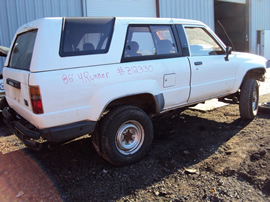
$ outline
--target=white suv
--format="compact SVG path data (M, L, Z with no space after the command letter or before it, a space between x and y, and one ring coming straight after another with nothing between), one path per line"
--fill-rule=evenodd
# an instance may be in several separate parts
M6 61L3 73L8 106L3 111L4 121L27 146L34 148L39 148L40 144L35 141L41 138L50 142L64 142L86 134L92 134L93 143L98 153L108 161L116 165L125 165L133 163L141 159L147 152L152 142L153 136L153 129L151 118L167 111L193 105L212 98L218 98L228 101L239 101L241 118L252 119L256 116L258 108L258 81L263 81L266 70L266 60L262 57L245 53L232 52L230 47L226 47L216 35L204 24L198 21L178 19L146 18L128 18L108 17L106 18L45 18L31 22L19 28L16 34Z

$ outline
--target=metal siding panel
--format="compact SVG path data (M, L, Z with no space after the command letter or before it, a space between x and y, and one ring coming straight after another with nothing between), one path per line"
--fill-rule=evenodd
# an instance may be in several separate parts
M18 24L22 24L27 18L27 14L28 12L23 11L25 10L25 6L23 1L17 0L15 2L15 7L14 7L16 10L16 14L17 22Z
M42 18L45 14L44 8L45 10L45 8L42 1L35 1L34 8L36 16L37 19Z
M9 46L10 36L10 30L8 28L8 22L6 16L8 15L7 12L7 5L5 1L0 1L0 8L3 8L3 10L4 11L0 12L0 23L1 27L0 32L0 45L7 46ZM1 70L4 64L5 60L3 57L0 57L0 72L2 72ZM5 28L4 30L2 27L2 25Z
M87 7L87 16L112 16L131 17L156 17L156 4L155 0L88 0L86 1Z
M269 23L270 16L270 12L269 14L270 8L270 1L268 0L259 0L261 1L255 0L250 0L249 7L249 13L250 11L249 20L250 27L249 30L249 40L250 52L252 53L256 53L257 39L257 30L269 30L270 28L270 21Z
M203 22L213 29L214 31L214 0L180 0L182 1L176 0L159 0L160 8L160 17L164 17L181 18L199 20Z
M0 45L6 46L10 45L8 43L9 40L10 42L10 32L8 24L9 24L8 21L7 17L8 13L7 9L7 5L5 1L0 1L0 7L4 9L2 10L4 11L0 12L0 22L1 26L0 35Z
M35 2L38 2L34 0L26 0L23 2L22 0L22 5L23 9L21 14L18 15L19 18L24 13L26 14L26 18L25 18L19 23L22 24L23 24L27 22L32 21L36 19L37 19L35 7ZM19 1L21 0L17 0Z
M7 19L8 23L8 27L6 27L9 31L10 34L14 35L15 31L16 31L18 26L17 27L18 22L19 24L17 16L16 2L14 1L8 1L7 4L7 14L6 18L3 19ZM14 36L10 36L10 41L13 37Z

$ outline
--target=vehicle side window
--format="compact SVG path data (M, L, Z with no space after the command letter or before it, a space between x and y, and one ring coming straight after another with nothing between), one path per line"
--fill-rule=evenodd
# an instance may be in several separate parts
M60 53L61 56L68 56L83 55L94 54L107 53L108 51L112 35L115 18L103 18L75 18L77 19L69 18L65 18L63 25L63 30L61 42Z
M156 51L158 55L161 54L174 54L178 52L177 49L176 44L171 28L171 26L150 26L154 38L156 43Z
M128 28L126 40L123 57L125 58L140 57L143 59L148 56L152 56L153 59L163 54L165 58L167 54L168 55L179 54L176 44L172 29L170 25L144 25L146 26L139 25L135 26L133 25Z
M216 55L225 54L224 50L222 48L210 34L204 29L200 27L185 27L185 29L187 36L190 48L191 56L201 56Z
M146 55L144 56L151 55L155 55L155 47L152 35L149 27L129 27L127 40L126 43L125 48L124 57L134 57L141 56Z

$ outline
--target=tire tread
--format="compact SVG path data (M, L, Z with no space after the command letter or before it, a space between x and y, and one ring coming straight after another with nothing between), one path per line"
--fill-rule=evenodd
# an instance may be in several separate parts
M108 148L110 148L110 144L109 140L108 135L110 132L112 124L116 121L117 117L122 116L126 116L127 112L129 112L133 111L133 113L136 113L145 116L149 117L148 116L144 111L137 107L128 105L118 107L114 108L107 114L101 119L99 131L100 145L100 149L99 154L108 162L117 166L122 166L130 164L140 160L137 156L133 160L130 156L132 155L126 157L128 161L124 162L120 159L115 159L111 157L110 152L112 151L108 151ZM148 124L152 126L150 134L146 134L151 138L149 140L152 144L153 134L153 129L151 120L150 119L150 118L146 120ZM140 151L144 154L142 155L146 154L146 151ZM150 146L148 142L147 141L147 146Z
M259 93L258 84L256 80L254 79L245 79L243 82L240 93L239 107L240 115L242 119L254 119L254 118L257 114L257 112L254 114L252 106L253 92L255 89L256 88L257 88L258 98L259 100ZM257 110L258 112L258 107Z

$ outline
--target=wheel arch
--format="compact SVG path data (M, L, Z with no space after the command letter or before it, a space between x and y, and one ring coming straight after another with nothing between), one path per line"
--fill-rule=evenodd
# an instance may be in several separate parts
M136 106L142 109L149 115L155 114L163 110L165 104L163 103L165 102L158 83L154 80L138 80L136 81L132 81L124 83L110 85L102 88L97 89L95 93L91 96L90 105L96 107L93 110L93 115L91 118L95 120L99 121L105 112L114 107L122 105L131 105Z
M241 89L245 80L250 79L255 79L255 80L264 82L265 80L265 75L266 71L265 67L261 67L263 66L259 67L255 67L248 70L246 72L243 66L241 69L242 70L238 72L238 75L245 75L237 78L240 78L238 79L237 79L234 85L232 92L229 96L226 96L226 98L231 98L235 97L239 100L240 93L240 89Z
M266 69L263 67L258 67L256 68L257 67L250 69L244 73L243 71L244 75L242 78L242 80L238 80L238 83L237 81L234 89L234 91L237 93L238 90L241 89L242 86L245 80L249 79L253 79L264 82L265 81L265 77Z
M244 80L247 79L254 79L260 81L265 81L265 77L266 69L263 67L256 67L258 68L254 68L247 71L243 79L242 84Z
M137 94L125 96L120 97L109 102L106 106L104 110L104 111L109 110L115 107L123 105L130 105L135 106L142 109L144 111L150 116L151 116L162 111L162 110L164 106L164 99L163 94L153 95L150 93L139 93L141 94Z

